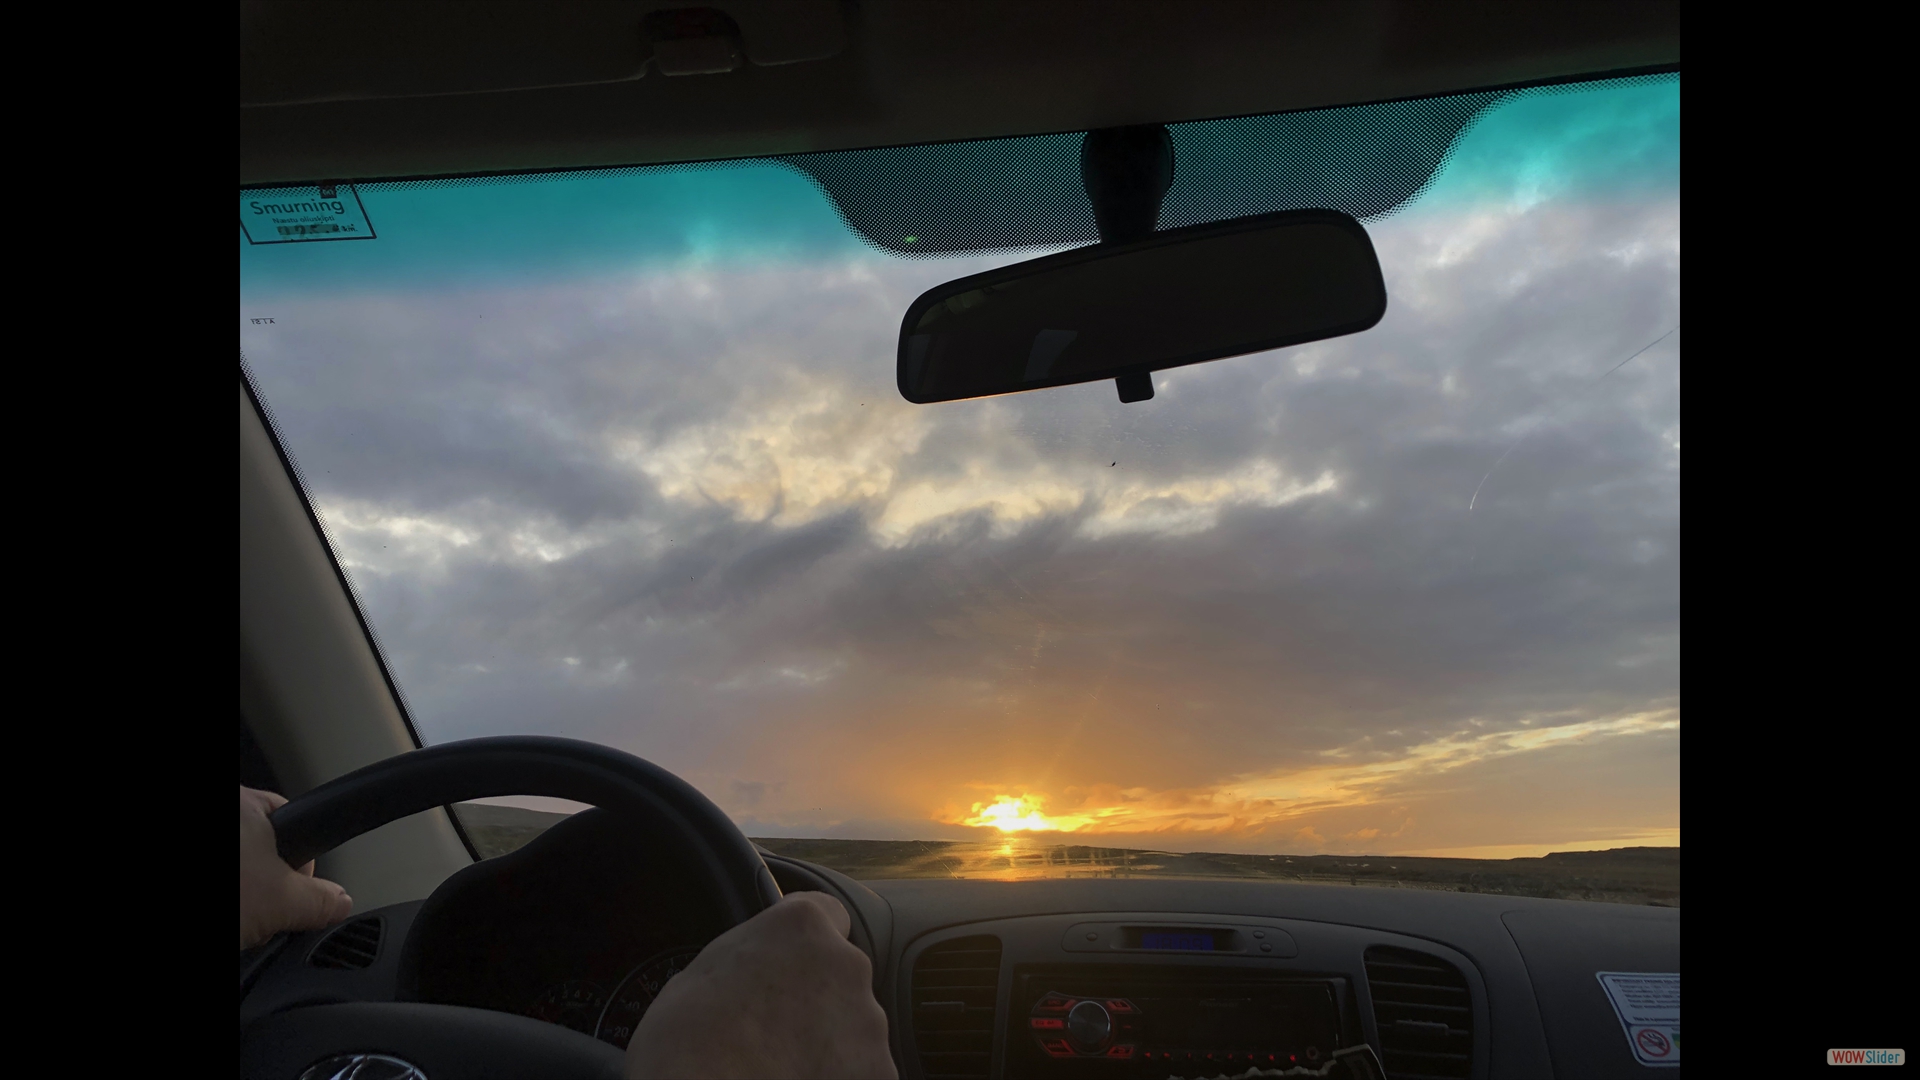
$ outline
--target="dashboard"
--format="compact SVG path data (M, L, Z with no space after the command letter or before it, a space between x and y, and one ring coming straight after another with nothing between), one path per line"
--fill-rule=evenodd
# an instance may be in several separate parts
M794 859L766 856L783 890L813 889L838 895L853 913L853 941L874 960L874 992L888 1013L896 1060L903 1079L1236 1077L1251 1069L1390 1078L1678 1076L1679 911L1672 909L1403 889L1270 882L1101 879L1012 883L955 880L859 881ZM395 1001L466 1005L559 1025L621 1048L656 993L721 927L688 895L673 851L651 850L596 811L582 812L515 853L463 869L426 900L371 911L329 931L289 936L268 952L243 959L242 1028L302 1004Z

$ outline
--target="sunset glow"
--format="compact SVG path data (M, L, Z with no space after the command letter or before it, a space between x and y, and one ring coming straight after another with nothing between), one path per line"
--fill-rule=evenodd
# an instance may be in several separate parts
M1007 833L1025 831L1050 831L1073 832L1093 820L1086 815L1072 815L1061 817L1050 817L1040 812L1042 801L1027 794L1015 797L999 796L991 803L973 803L971 815L963 820L962 824L980 827L991 827Z
M1322 752L1323 762L1301 768L1231 776L1212 784L1181 788L1124 787L1099 783L1061 787L1047 796L1024 788L1019 796L996 793L991 800L974 802L967 814L931 814L932 821L1016 833L1061 832L1109 844L1120 836L1139 843L1316 852L1329 849L1416 851L1416 824L1434 809L1428 794L1459 782L1447 779L1510 760L1638 737L1675 738L1680 726L1677 710L1665 709L1599 720L1549 723L1558 717L1541 717L1516 731L1454 734L1386 752L1363 743ZM1678 843L1678 827L1641 827L1594 837L1571 833L1544 844L1520 845L1513 850L1579 850L1597 843Z

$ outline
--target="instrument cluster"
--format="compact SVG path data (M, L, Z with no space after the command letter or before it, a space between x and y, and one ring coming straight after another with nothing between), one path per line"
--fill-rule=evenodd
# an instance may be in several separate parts
M642 1018L668 983L698 955L701 946L685 945L663 950L635 966L608 989L603 983L589 979L568 979L544 988L522 1011L525 1015L587 1034L624 1050Z

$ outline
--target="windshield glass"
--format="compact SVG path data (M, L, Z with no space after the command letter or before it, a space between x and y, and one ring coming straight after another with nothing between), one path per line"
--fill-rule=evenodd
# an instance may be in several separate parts
M1417 198L1366 221L1388 285L1386 318L1362 334L1156 374L1152 400L1122 405L1109 382L926 406L904 402L893 381L900 316L925 288L1054 249L911 259L862 241L809 176L779 161L343 186L368 234L241 236L242 358L351 579L423 741L530 732L595 740L651 759L698 786L764 846L865 876L1248 875L1407 883L1678 903L1679 85L1677 76L1527 91L1487 107ZM483 854L512 848L564 808L522 799L462 811Z

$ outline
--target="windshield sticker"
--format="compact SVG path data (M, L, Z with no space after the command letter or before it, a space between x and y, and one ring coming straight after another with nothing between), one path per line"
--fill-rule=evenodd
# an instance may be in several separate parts
M240 214L243 233L252 245L366 239L377 237L352 184L329 185L247 190L241 192Z
M1636 1061L1645 1066L1678 1066L1680 1062L1680 977L1678 973L1642 973L1598 972L1597 976L1622 1024Z

